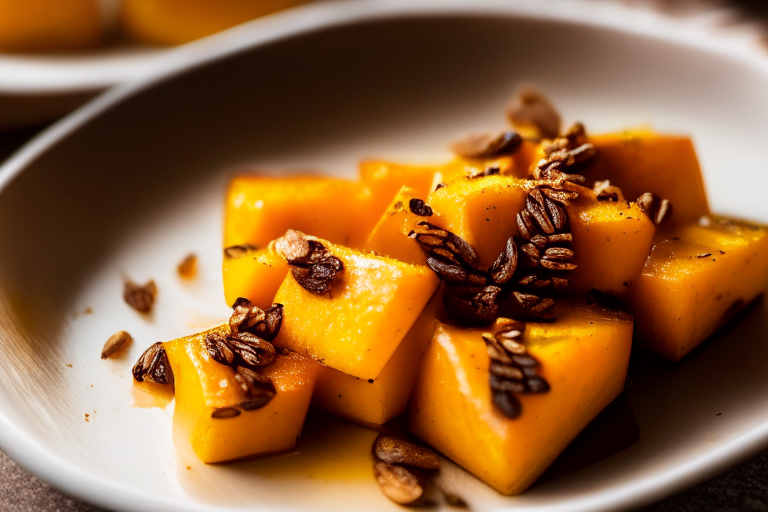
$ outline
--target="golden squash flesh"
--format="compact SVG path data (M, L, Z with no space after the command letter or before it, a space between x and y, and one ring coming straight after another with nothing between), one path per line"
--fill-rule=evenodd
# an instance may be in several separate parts
M211 417L217 409L237 408L247 398L235 381L233 369L212 360L205 347L205 336L210 333L228 333L228 326L222 326L202 333L163 343L174 374L176 402L174 413L174 427L182 431L182 438L189 440L196 455L205 463L213 463L248 457L259 456L291 450L295 447L304 422L314 387L318 365L296 355L279 355L275 362L260 372L271 379L277 392L269 403L257 410L242 410L236 417L222 418Z
M641 346L668 360L677 361L692 350L762 292L768 284L768 231L765 227L719 217L706 217L703 225L698 222L677 227L659 235L640 277L632 286L629 302L637 322L637 338Z
M328 295L317 295L303 288L289 272L273 300L286 306L281 332L275 341L276 345L289 348L345 373L367 380L378 376L437 288L439 278L425 266L414 265L329 243L322 243L344 263L344 270L339 280L333 284Z
M540 362L539 374L547 380L551 389L547 393L518 395L522 408L521 416L512 420L501 414L492 403L489 381L489 360L481 329L439 324L425 356L412 397L409 419L410 431L503 494L513 495L523 492L537 479L584 427L624 389L632 339L632 318L628 315L592 306L559 304L556 311L557 321L551 324L528 323L524 337L528 353Z

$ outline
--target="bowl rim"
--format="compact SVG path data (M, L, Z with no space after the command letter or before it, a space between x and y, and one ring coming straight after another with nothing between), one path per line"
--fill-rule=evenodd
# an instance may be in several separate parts
M768 51L753 42L737 37L712 37L711 32L664 13L641 10L624 5L584 0L552 0L545 2L534 0L475 0L470 4L460 0L330 0L292 9L259 19L170 51L158 58L141 77L107 91L43 131L15 153L0 168L0 193L34 160L100 115L159 83L208 64L249 50L316 31L343 27L360 23L431 16L480 16L497 15L525 20L557 22L614 30L619 34L628 33L717 54L739 61L768 77ZM84 471L51 452L14 422L0 408L0 448L26 470L64 492L92 504L116 510L153 510L162 507L169 511L211 511L214 507L200 503L183 503L127 487L107 478ZM588 511L613 510L646 505L695 484L768 447L768 421L703 455L696 456L667 471L563 504L534 508L538 511ZM279 505L272 510L294 510ZM529 508L524 506L515 506L521 511Z

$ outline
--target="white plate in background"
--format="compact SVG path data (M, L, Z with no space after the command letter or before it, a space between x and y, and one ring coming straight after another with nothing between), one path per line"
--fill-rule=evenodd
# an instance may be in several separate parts
M660 130L691 133L699 150L714 211L767 221L763 144L768 128L768 60L737 45L703 36L659 15L624 18L616 7L582 10L589 3L477 1L421 2L383 1L330 3L261 20L198 44L194 64L185 56L167 59L159 75L109 92L38 137L0 169L0 433L0 447L22 465L64 491L113 510L210 510L233 507L260 510L400 510L381 496L368 472L369 434L352 427L338 427L333 437L306 444L302 458L204 466L172 442L170 409L135 407L130 365L148 345L206 328L227 316L220 277L221 203L227 176L244 166L267 169L316 168L351 177L357 160L373 156L415 160L447 157L446 141L473 129L503 126L503 104L520 83L534 83L548 93L569 120L581 119L594 132L653 122ZM652 362L638 369L629 397L640 427L640 440L627 450L591 466L541 483L519 497L505 498L462 471L454 471L460 492L476 510L610 510L642 505L701 480L768 446L768 346L765 342L768 304L757 302L733 325L677 366ZM121 301L122 276L156 279L160 291L155 311L149 319L138 316ZM137 340L125 359L100 361L99 352L106 337L124 328ZM199 254L202 274L193 284L178 281L174 267L190 250ZM351 451L340 454L341 440L351 440ZM317 441L319 430L304 433Z

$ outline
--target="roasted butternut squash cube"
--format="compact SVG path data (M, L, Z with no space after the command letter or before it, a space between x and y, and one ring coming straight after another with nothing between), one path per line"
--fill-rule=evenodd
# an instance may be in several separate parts
M224 247L249 243L263 248L271 241L281 236L290 228L337 243L348 245L353 233L359 231L360 213L368 203L369 192L359 183L341 179L307 175L276 177L253 175L242 175L231 180L227 194L225 212ZM376 218L381 215L377 211Z
M0 2L0 51L54 51L77 50L95 47L101 41L103 33L101 7L98 0L27 0L20 1L6 0Z
M592 306L560 303L556 310L557 321L550 324L527 323L524 338L528 353L539 361L538 373L548 382L550 389L547 393L518 395L522 409L519 417L511 419L501 414L492 403L489 381L489 359L480 329L439 324L424 358L412 396L409 418L410 431L503 494L512 495L521 493L535 481L588 423L624 389L632 338L632 320L630 315Z
M410 231L417 227L418 223L426 219L410 211L409 202L414 199L420 199L413 188L403 187L399 191L374 228L364 245L364 249L408 263L424 265L426 261L426 257L417 242L407 236Z
M664 135L646 131L630 131L603 135L590 136L589 140L597 150L594 164L582 172L590 184L594 181L609 179L613 185L620 187L628 200L636 200L642 193L650 192L671 201L674 210L671 219L672 223L684 223L709 214L709 208L704 183L696 153L690 138L682 136Z
M568 275L574 291L583 292L595 289L617 296L624 296L628 293L633 282L639 276L652 245L653 237L656 229L653 223L640 209L636 203L618 202L599 202L586 198L581 201L577 201L567 208L570 218L571 231L573 236L572 248L577 256L578 267Z
M463 238L477 250L483 266L488 267L493 263L504 248L508 238L517 233L516 214L524 207L526 193L530 186L527 181L503 176L491 176L479 178L456 180L431 193L427 202L437 216L426 219L431 223L448 230Z
M574 290L583 291L594 288L613 294L623 294L628 286L639 274L650 249L655 227L634 203L596 201L593 191L579 186L581 196L567 207L573 240L573 248L578 266L568 277L573 280ZM431 194L428 201L436 216L430 217L429 221L458 235L474 246L480 256L482 265L489 267L502 251L509 237L518 234L516 214L524 208L526 194L536 182L501 176L454 181Z
M232 369L211 359L205 347L205 335L214 332L228 333L228 326L222 326L217 328L163 344L174 374L176 401L174 413L174 424L190 442L197 456L205 463L213 463L286 451L295 448L308 409L319 365L295 354L278 356L274 363L262 370L262 374L272 379L277 393L265 406L256 410L246 410L240 406L247 398L236 383ZM240 411L236 416L216 418L211 415L222 408Z
M362 424L381 425L404 412L420 367L424 352L431 339L437 323L441 302L439 291L426 306L382 370L377 378L367 380L352 376L329 367L324 367L318 379L313 399L322 409Z
M258 250L244 250L243 254L229 255L225 252L223 263L223 278L225 299L227 304L232 306L239 297L247 298L254 305L266 310L272 305L277 291L288 272L288 264L274 249L272 242L266 248Z
M143 41L160 44L180 44L213 34L249 20L304 3L307 0L128 0L122 0L121 20L124 31L133 38Z
M691 351L761 293L768 282L768 228L720 217L704 217L702 223L690 223L659 235L640 277L631 288L630 303L637 322L637 340L641 346L668 360L677 361Z
M364 379L377 378L438 286L438 277L425 266L414 265L324 242L323 244L344 263L343 275L333 285L328 295L317 295L303 288L289 272L276 294L275 301L285 306L285 312L279 336L275 340L276 345L289 348L345 373Z
M433 184L434 176L438 165L411 165L379 160L365 160L360 162L358 172L361 182L371 190L376 199L376 205L382 213L392 199L403 186L410 188L415 196L424 200L429 193Z

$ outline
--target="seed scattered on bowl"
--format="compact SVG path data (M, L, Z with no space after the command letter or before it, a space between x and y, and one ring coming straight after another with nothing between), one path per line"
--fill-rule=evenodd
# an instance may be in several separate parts
M132 342L132 337L127 331L119 331L111 336L104 345L101 354L101 358L106 359L121 349L128 343Z
M123 297L126 303L134 309L142 313L148 313L152 309L157 291L156 283L152 279L143 285L139 285L128 279L124 283Z

